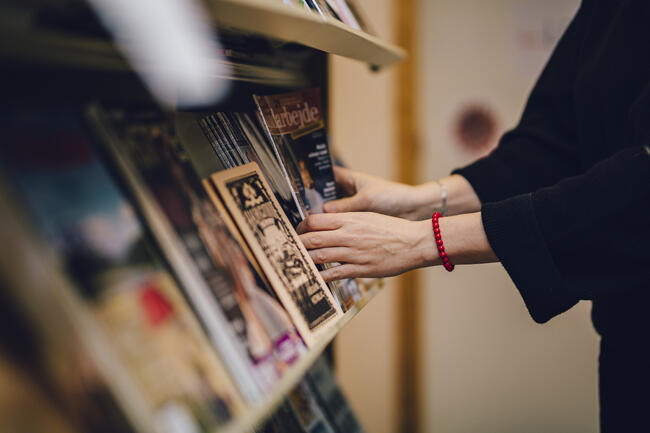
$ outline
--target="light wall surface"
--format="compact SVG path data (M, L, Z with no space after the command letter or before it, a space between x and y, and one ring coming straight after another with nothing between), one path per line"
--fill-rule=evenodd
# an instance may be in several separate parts
M332 146L350 168L389 178L393 176L395 168L394 153L395 121L394 109L395 70L390 68L384 71L372 72L366 64L336 56L330 56L330 137ZM372 433L391 433L396 431L397 414L395 365L397 358L395 302L397 294L394 280L389 279L381 293L342 331L335 341L335 360L338 379L353 409L367 432ZM395 0L366 0L360 2L373 26L382 39L392 41L394 36L393 27L393 9Z
M535 324L529 316L519 294L500 264L457 267L451 275L440 268L421 271L423 308L421 350L423 373L421 431L437 433L585 433L598 431L597 370L598 339L589 320L590 304L582 303L544 325ZM438 178L478 157L458 147L454 121L465 106L478 104L493 112L500 133L516 124L530 90L562 28L567 24L578 4L577 0L420 0L419 35L421 141L424 147L420 170L426 180Z

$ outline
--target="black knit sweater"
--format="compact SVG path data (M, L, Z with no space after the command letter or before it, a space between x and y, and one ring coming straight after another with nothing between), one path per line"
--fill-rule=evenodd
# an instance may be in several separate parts
M469 180L483 204L482 219L490 244L520 292L533 319L541 323L568 309L581 299L593 300L593 321L600 334L628 330L650 323L647 312L650 295L650 126L650 0L585 0L555 50L532 92L518 127L503 136L497 149L488 156L456 172Z

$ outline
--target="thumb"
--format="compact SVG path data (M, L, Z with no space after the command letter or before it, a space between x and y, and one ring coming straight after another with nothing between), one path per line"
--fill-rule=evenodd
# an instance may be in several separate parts
M327 202L323 204L323 209L326 213L330 213L351 212L363 210L361 204L360 196L356 195L355 196L347 197L340 199Z

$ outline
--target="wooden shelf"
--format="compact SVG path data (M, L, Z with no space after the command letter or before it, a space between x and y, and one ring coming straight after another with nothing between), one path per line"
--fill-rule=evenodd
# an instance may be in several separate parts
M380 67L391 65L403 59L406 54L401 48L384 42L376 37L355 29L339 21L299 7L285 4L280 0L208 0L217 27L234 29L283 41L298 43L322 51L366 62L373 66Z
M394 64L405 57L405 52L400 48L382 41L378 38L353 28L335 19L322 16L315 12L283 3L279 0L206 0L217 28L229 29L250 34L259 35L281 41L296 43L322 51L359 60L378 67ZM77 36L32 27L27 15L14 13L3 6L0 10L0 60L24 63L110 71L129 71L130 67L116 47L110 42L95 38ZM281 86L296 85L296 81L304 81L304 77L295 77L290 71L260 66L232 64L228 75L221 78Z
M234 420L224 428L219 430L219 433L250 433L272 414L287 396L289 392L297 385L324 350L336 336L381 290L381 280L376 280L379 285L370 289L359 302L344 314L342 318L328 330L321 340L301 356L299 360L288 370L274 387L273 392L264 399L259 405L249 408L247 412L239 418Z

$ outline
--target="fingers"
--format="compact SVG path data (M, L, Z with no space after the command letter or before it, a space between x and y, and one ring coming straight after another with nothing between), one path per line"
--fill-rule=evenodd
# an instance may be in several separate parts
M327 202L323 206L323 210L327 213L337 213L359 211L365 210L360 197L361 196L355 195L353 196L344 198Z
M340 232L335 230L336 231L314 232L304 233L300 235L300 239L307 250L336 247L348 247L351 242L349 237Z
M297 226L296 230L300 235L307 232L327 230L335 230L339 228L343 225L342 217L334 214L311 214Z
M333 169L336 183L339 189L347 195L351 195L356 193L356 179L355 172L351 170L347 169L343 167L334 166Z
M361 266L353 264L344 264L337 266L321 271L321 276L326 282L348 278L363 276L363 269Z
M308 251L314 263L319 264L338 262L355 262L355 255L353 249L346 247L328 247L324 248L314 249Z

